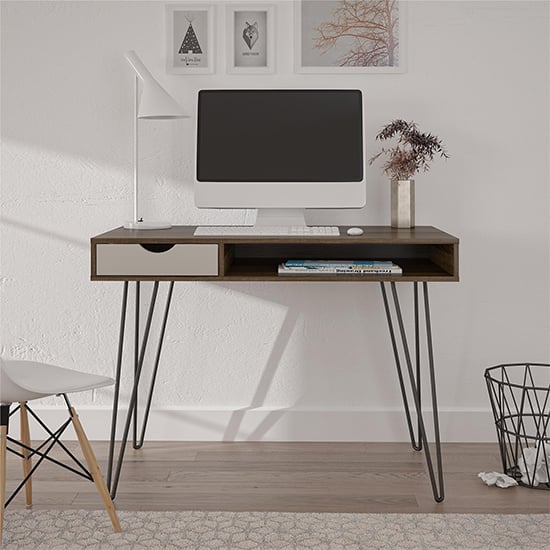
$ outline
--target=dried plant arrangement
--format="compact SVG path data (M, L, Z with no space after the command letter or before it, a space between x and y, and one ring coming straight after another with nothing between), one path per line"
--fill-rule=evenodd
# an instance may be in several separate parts
M385 148L368 160L370 165L382 155L389 155L383 166L383 170L391 179L404 180L411 179L417 172L429 170L430 164L436 155L445 158L449 157L440 139L428 133L423 133L418 130L416 123L397 119L384 127L375 138L382 141L397 137L397 143L393 147Z

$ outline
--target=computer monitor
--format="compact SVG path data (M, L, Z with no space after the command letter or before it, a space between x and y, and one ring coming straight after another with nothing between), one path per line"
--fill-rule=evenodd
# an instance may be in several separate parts
M195 201L197 206L215 208L258 208L260 218L262 213L274 209L298 213L298 219L303 220L303 208L359 208L365 205L365 167L363 105L363 96L360 90L336 89L234 89L230 90L203 90L199 91L197 124Z

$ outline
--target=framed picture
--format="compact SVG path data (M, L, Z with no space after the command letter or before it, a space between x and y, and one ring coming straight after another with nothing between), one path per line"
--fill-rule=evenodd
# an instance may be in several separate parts
M179 74L206 74L214 72L214 4L186 4L166 4L167 38L167 70L172 73Z
M324 74L329 73L397 73L405 71L406 8L404 0L300 0L295 3L295 72Z
M265 4L246 4L242 5L230 5L226 6L227 40L227 71L231 73L272 73L274 69L274 6Z

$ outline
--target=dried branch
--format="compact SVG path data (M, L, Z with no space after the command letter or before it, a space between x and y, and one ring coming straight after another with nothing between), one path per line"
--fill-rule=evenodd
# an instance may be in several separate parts
M323 23L317 28L318 35L314 46L323 52L333 48L340 39L353 39L353 48L339 60L339 65L371 66L394 65L398 44L397 34L398 18L397 0L342 0L334 11L331 20Z
M383 170L390 178L403 180L410 179L419 171L428 171L431 163L437 155L443 158L449 158L441 140L432 134L420 132L414 122L408 122L397 119L384 127L375 138L381 141L397 138L397 143L392 147L383 149L368 160L370 165L382 155L388 155L387 159L383 166Z

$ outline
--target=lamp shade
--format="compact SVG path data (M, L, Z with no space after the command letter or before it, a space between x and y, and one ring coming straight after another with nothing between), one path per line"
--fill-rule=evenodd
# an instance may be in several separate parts
M142 81L142 91L137 114L137 118L154 119L162 119L185 118L189 117L180 106L153 77L137 55L135 51L128 51L125 56L127 60Z

